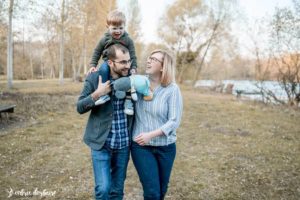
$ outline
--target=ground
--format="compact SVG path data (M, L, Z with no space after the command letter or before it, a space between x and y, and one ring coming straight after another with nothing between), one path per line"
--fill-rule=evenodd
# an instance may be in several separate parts
M177 132L177 155L172 174L166 199L174 200L213 199L286 199L300 199L300 111L289 107L264 105L259 103L238 100L232 96L205 93L182 85L181 89L184 97L184 111L181 125ZM16 104L15 113L8 116L2 116L0 123L0 199L8 199L9 191L44 191L44 199L93 199L93 176L89 148L82 142L82 138L88 114L80 115L76 112L76 100L84 83L74 83L69 80L65 81L64 85L59 85L57 80L40 80L38 81L15 81L13 90L1 89L0 95L1 103L10 104ZM127 176L125 190L125 200L142 199L142 190L135 170L130 160ZM20 192L9 199L41 199L36 192L34 196L20 198ZM6 88L5 82L0 82L0 88ZM52 197L50 192L56 192Z

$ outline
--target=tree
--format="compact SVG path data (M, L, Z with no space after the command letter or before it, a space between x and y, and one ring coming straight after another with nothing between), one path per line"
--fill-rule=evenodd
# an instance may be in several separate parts
M12 23L14 0L10 0L9 8L8 12L9 20L8 30L8 34L7 39L8 37L7 44L7 85L9 89L11 89L13 85L13 49L12 27Z
M1 0L0 7L0 75L3 75L7 66L6 61L7 56L5 52L6 52L7 44L7 24L5 21L4 16L7 16L7 14L4 9L4 4L3 0Z
M278 70L277 78L287 96L289 105L294 105L298 106L300 102L300 1L294 1L294 5L293 10L288 8L278 9L273 17L271 24L271 35L270 40L271 48L271 52L274 63ZM277 101L281 103L277 98L276 95L271 96Z
M135 41L139 41L140 40L142 35L141 33L141 29L140 25L141 21L141 17L140 8L138 0L130 0L128 4L127 15L127 22L128 26L127 28L128 32L133 40Z
M142 60L142 52L143 45L141 41L142 34L141 29L141 25L140 27L141 21L141 17L140 8L138 0L130 0L128 4L127 14L127 25L128 23L127 29L130 36L133 40L135 45L135 50L137 58L138 63L138 67L142 65L141 59Z
M106 30L106 17L109 11L116 8L116 1L109 1L109 3L104 0L92 0L88 1L78 0L73 0L69 5L69 17L67 29L65 34L67 39L66 43L66 47L68 51L71 55L71 63L73 74L73 78L75 81L77 76L78 78L82 69L85 75L87 71L88 61L88 57L92 55L93 50L101 37Z
M281 104L286 104L293 106L298 106L300 102L300 13L300 1L294 1L293 9L289 8L285 8L277 9L268 27L269 29L269 41L268 58L263 58L258 48L256 48L256 69L260 83L258 87L264 99ZM287 102L274 90L268 89L264 86L264 82L269 79L276 79L287 96Z
M200 0L193 0L189 1L181 0L177 0L174 4L169 7L165 15L162 19L161 24L162 29L159 34L171 50L175 51L177 58L181 57L182 62L177 66L179 71L179 82L181 82L183 74L187 67L197 64L194 78L194 82L197 80L200 72L211 47L217 44L220 38L224 38L225 32L229 32L230 28L231 8L235 1L212 1L212 2ZM187 62L187 55L196 55L194 60Z
M64 72L64 41L65 23L66 18L65 9L65 0L62 0L61 9L60 32L60 65L59 80L60 84L63 84Z
M30 8L35 8L34 10L38 20L26 25L30 25L35 31L30 30L29 34L24 34L24 30L16 31L12 32L16 38L14 44L14 60L7 58L7 71L8 83L12 82L12 61L15 65L15 78L40 77L47 77L54 78L59 76L59 82L62 83L64 77L77 77L82 71L86 72L89 59L100 38L106 30L106 17L109 11L116 8L116 1L96 0L57 0L55 1L39 1L34 4L30 3ZM9 23L2 19L4 8L6 17L10 1L4 1L2 0L0 4L0 38L1 36L0 47L1 53L5 51L9 44L9 35L2 35L8 33ZM11 11L13 11L12 20L19 18L17 14L21 14L25 22L31 21L25 17L29 16L25 11L24 6L28 11L27 1L18 0L13 2ZM6 73L2 66L6 59L0 53L0 73ZM2 44L7 41L7 46ZM18 55L22 53L23 57Z

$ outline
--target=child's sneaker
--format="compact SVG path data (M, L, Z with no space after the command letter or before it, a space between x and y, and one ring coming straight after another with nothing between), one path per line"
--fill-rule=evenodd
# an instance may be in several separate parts
M130 99L126 99L124 105L124 113L128 115L133 115L134 114L134 110L132 101Z
M95 105L99 105L103 104L108 101L110 100L110 96L109 95L105 95L100 97L99 98L95 103Z

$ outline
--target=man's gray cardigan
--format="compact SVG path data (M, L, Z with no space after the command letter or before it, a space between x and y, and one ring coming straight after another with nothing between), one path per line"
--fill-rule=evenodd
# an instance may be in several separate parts
M99 71L96 72L92 73L85 79L84 87L78 99L77 104L77 109L78 113L82 114L91 111L88 119L83 139L86 144L91 148L95 150L98 150L102 148L110 131L112 125L113 115L113 109L111 100L101 105L95 106L95 103L90 95L97 89L98 85L99 75ZM133 116L127 115L129 138L131 138L131 132L133 121Z

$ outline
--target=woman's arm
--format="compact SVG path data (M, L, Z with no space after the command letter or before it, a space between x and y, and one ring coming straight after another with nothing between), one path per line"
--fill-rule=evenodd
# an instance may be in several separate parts
M163 125L160 128L165 135L168 136L172 131L177 129L179 127L181 119L183 107L183 105L181 93L179 88L176 84L176 86L173 90L169 98L168 105L168 121Z

